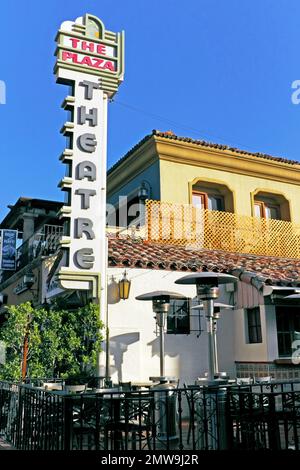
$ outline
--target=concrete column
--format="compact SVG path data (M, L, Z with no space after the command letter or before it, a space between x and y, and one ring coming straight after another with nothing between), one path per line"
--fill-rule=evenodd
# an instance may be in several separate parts
M24 213L23 216L23 243L33 235L35 230L34 227L34 220L37 216L33 214L29 213Z

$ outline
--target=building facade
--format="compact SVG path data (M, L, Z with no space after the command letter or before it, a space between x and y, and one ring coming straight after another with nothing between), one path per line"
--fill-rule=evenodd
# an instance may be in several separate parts
M177 136L170 131L166 132L154 131L141 141L111 168L108 174L108 200L120 210L120 196L127 196L129 211L131 202L143 204L146 194L148 199L145 210L146 232L140 232L149 242L162 244L169 250L173 245L179 252L182 248L194 252L194 260L204 260L204 266L195 270L221 270L225 260L231 261L224 270L240 277L234 300L235 310L226 316L233 343L232 357L238 376L271 375L281 378L298 377L297 348L299 326L299 309L296 303L284 298L290 294L297 293L299 284L300 232L300 217L298 209L300 186L300 163L260 153L253 153L222 145ZM127 221L130 225L136 221L129 217ZM195 216L195 208L201 216Z
M300 193L300 163L259 153L255 154L218 145L176 136L171 132L162 133L156 131L146 137L108 171L108 256L107 289L108 297L107 320L110 340L106 347L110 375L113 380L146 380L159 372L158 340L151 304L137 301L135 297L149 291L164 289L181 293L188 298L184 303L172 305L166 328L166 374L190 383L207 371L207 346L206 321L201 310L191 308L198 303L194 286L174 285L175 280L189 273L205 271L221 272L235 275L239 280L236 286L230 285L222 289L220 301L234 306L233 310L222 310L217 333L220 369L234 376L272 376L280 379L299 378L300 369L297 360L297 342L300 337L300 309L295 301L285 299L288 295L300 292L300 216L297 209ZM60 238L63 234L63 226L58 214L63 203L20 198L1 223L1 228L17 229L22 238L18 253L17 271L1 272L0 292L7 303L12 304L30 300L37 304L49 301L57 296L64 296L71 307L82 305L89 298L84 292L63 289L56 277L62 262ZM131 287L129 299L121 301L118 291L118 282L126 269Z
M137 198L144 183L148 192L148 198L172 203L191 204L209 209L236 213L241 216L264 216L300 224L300 216L297 206L300 194L300 163L260 153L251 153L222 145L176 136L171 131L167 132L154 131L143 139L108 171L107 185L108 203L117 204L120 195L127 196L129 201Z
M16 257L16 270L12 271L8 270L0 270L0 277L1 292L3 296L2 301L2 308L7 304L12 305L21 303L27 301L32 301L34 305L40 305L45 300L42 296L42 275L45 262L47 265L50 256L57 252L60 240L63 234L63 226L57 215L62 206L61 202L52 201L30 198L20 197L15 204L9 207L9 212L0 225L0 230L5 229L17 230L18 235Z

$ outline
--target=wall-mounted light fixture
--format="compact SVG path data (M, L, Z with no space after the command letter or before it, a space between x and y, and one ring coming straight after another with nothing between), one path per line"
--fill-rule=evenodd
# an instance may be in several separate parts
M131 281L127 278L127 274L126 269L123 274L123 278L119 281L119 295L120 299L125 300L127 300L129 297L130 289L131 285Z
M18 295L27 290L29 290L37 292L37 289L32 289L33 284L34 286L35 281L35 277L32 271L30 270L28 270L25 275L21 278L21 280L18 285L14 288L14 293Z
M129 297L131 282L127 277L127 273L125 269L122 279L118 283L112 275L111 281L107 286L107 298L108 304L113 304L117 303L121 299L126 301ZM110 342L109 323L108 306L107 304L106 319L106 337L105 368L105 383L108 384L111 378L110 373Z
M24 286L26 286L29 290L32 287L35 281L35 277L32 271L30 271L26 273L23 278L23 282Z
M0 308L3 305L7 304L7 300L8 298L7 294L0 293Z
M138 197L140 201L145 201L145 200L150 198L151 196L151 187L148 181L144 180L141 183L141 185L138 191Z

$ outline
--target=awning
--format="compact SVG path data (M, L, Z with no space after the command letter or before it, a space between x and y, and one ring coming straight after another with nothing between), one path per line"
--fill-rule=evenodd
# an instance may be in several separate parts
M299 294L300 292L300 288L296 287L280 286L264 285L262 290L263 296L268 296L272 295L273 298L282 298L289 295L295 294Z

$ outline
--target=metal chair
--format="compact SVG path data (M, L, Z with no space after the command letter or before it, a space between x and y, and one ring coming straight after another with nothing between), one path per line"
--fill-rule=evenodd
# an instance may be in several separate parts
M97 404L93 395L81 395L81 397L77 396L72 399L72 449L81 450L87 449L91 450L97 446L98 435L100 430L96 427L96 416Z
M155 423L153 418L154 414L154 401L153 394L137 392L125 392L120 398L119 403L114 399L111 400L111 415L105 426L106 430L106 449L108 449L110 441L112 449L117 450L121 449L126 450L130 449L134 450L138 447L139 451L147 446L151 450L151 437L155 435Z
M253 384L253 378L251 377L248 377L244 378L236 378L236 384L239 385L249 385Z
M186 397L189 410L189 418L188 429L187 444L189 444L190 440L191 433L195 423L195 412L194 407L192 404L193 397L194 393L194 391L200 391L200 386L196 384L194 385L187 385L185 382L183 385L184 388L184 392Z
M119 381L119 387L121 387L121 390L125 392L129 391L128 392L132 390L132 385L131 381L125 382Z
M272 379L272 377L270 376L267 376L263 377L256 377L254 380L255 383L258 384L264 384L269 383L267 384L271 383Z
M86 384L82 384L84 385L66 385L64 386L64 390L68 393L82 393L86 391Z

